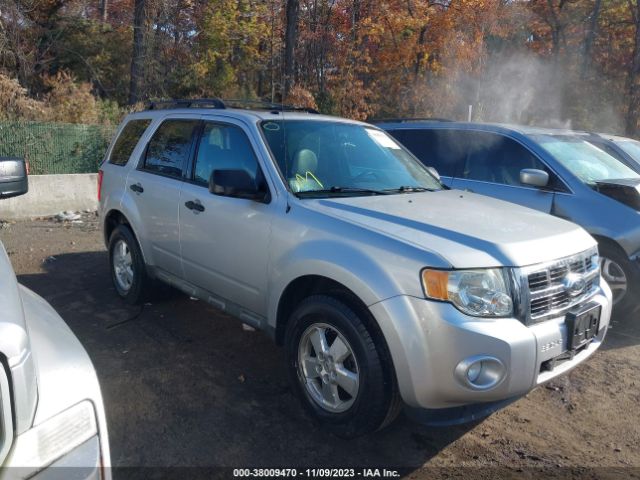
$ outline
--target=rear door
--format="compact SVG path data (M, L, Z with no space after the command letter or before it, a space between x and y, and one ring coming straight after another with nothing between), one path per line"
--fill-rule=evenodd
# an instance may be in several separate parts
M456 131L445 129L403 129L389 132L405 146L426 166L435 168L438 172L443 183L451 187L456 170L464 160L466 152L465 146L461 141Z
M128 176L126 184L127 193L133 198L143 227L138 233L145 236L144 243L151 250L145 252L146 262L179 277L183 276L180 255L180 248L178 215L180 203L180 193L184 172L193 147L194 137L200 120L181 118L168 118L163 121L155 131L148 142L136 169L132 169Z
M269 243L273 204L246 199L212 194L208 189L208 180L213 170L246 170L256 183L266 185L250 134L241 123L228 119L218 121L212 119L204 121L197 144L193 166L183 187L179 211L182 258L185 275L187 281L215 295L217 303L222 303L224 308L228 308L227 300L243 308L236 314L249 323L260 324L249 312L263 316L266 310L267 271L269 256Z
M524 146L512 139L496 133L461 130L457 130L456 134L462 142L466 144L468 151L462 167L458 169L451 184L453 188L465 190L494 197L548 213L552 210L555 188L559 185L559 181L552 171ZM550 177L549 187L539 188L524 185L520 183L520 171L525 168L542 170L548 172Z

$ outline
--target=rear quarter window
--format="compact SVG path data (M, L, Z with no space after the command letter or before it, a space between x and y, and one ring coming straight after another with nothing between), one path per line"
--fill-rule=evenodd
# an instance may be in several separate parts
M115 143L108 161L111 164L122 166L126 165L140 138L152 121L149 119L130 120L122 130Z

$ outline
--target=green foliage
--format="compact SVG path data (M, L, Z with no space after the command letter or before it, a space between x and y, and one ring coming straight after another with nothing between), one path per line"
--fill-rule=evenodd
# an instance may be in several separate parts
M212 0L204 7L199 24L198 52L199 57L192 67L195 82L194 89L205 95L234 96L238 95L245 96L251 92L251 80L255 80L255 70L262 62L260 51L260 41L268 34L265 23L261 21L264 13L264 3L251 0L240 1L234 0Z
M132 49L132 29L128 27L114 27L89 19L66 18L58 24L56 31L55 54L50 67L51 71L56 72L61 70L72 72L77 81L90 83L95 93L102 97L122 103L126 101L128 95L130 62Z

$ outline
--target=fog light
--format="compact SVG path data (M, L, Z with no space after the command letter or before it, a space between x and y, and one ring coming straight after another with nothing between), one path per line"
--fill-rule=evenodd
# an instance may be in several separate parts
M466 387L475 390L488 390L494 388L501 383L505 377L506 369L501 361L494 357L481 355L470 357L460 362L455 369L455 377Z
M481 373L482 369L482 361L478 361L470 365L467 370L467 379L472 383L476 382Z

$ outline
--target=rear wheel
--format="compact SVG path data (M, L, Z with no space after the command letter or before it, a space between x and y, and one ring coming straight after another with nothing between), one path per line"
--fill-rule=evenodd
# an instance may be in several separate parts
M109 257L112 280L117 292L121 298L130 304L140 304L147 298L151 280L147 274L142 254L137 241L129 227L125 225L118 225L112 233L109 242Z
M390 423L398 414L400 401L395 384L393 369L386 347L368 327L364 312L359 312L346 303L330 296L318 295L307 298L294 311L287 325L285 344L289 374L293 388L312 417L325 428L338 436L353 437L372 432Z

